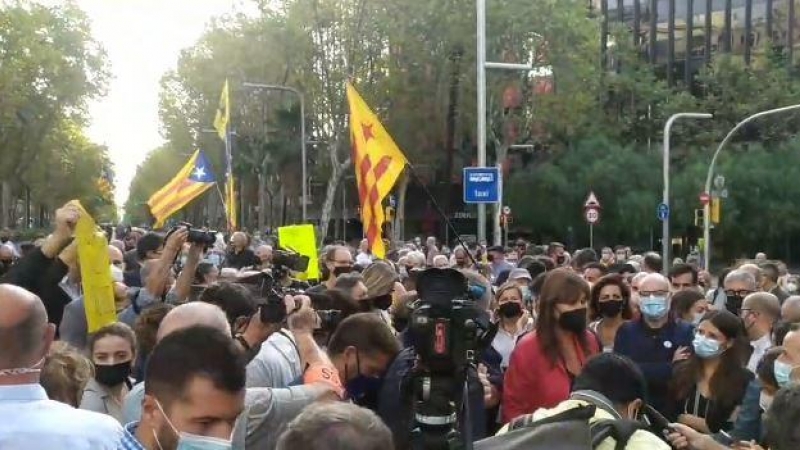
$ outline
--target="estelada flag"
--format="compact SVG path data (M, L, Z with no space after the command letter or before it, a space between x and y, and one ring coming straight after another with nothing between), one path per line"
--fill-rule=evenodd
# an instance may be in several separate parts
M385 219L382 202L391 190L408 161L378 119L352 85L347 83L347 94L350 111L350 124L352 151L360 201L362 221L372 254L381 259L385 257L385 250L381 233Z
M150 197L147 203L156 221L155 228L161 227L170 216L181 209L215 184L215 178L210 165L203 152L198 149L174 178Z

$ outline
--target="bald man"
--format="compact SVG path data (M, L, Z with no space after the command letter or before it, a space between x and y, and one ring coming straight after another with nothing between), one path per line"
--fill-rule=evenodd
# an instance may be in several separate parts
M786 322L793 323L800 323L800 295L793 295L785 300L781 308L781 319Z
M65 306L63 313L63 317L59 326L59 338L80 350L85 350L88 342L88 327L83 296L81 295ZM114 280L114 297L117 313L127 306L128 300L127 286L120 282ZM112 272L112 280L114 273L119 271L119 265L123 263L123 254L116 246L108 245L109 259L111 263L109 270Z
M740 315L753 350L746 367L755 374L759 362L767 350L773 345L771 332L776 321L780 318L781 306L777 297L771 293L763 292L756 292L745 297L740 311Z
M249 247L250 243L249 237L244 232L236 232L231 236L230 247L225 259L224 267L239 270L246 267L260 266L260 261Z
M246 393L245 410L238 418L233 437L233 448L274 448L281 430L308 405L321 398L330 398L332 390L330 386L319 382L295 386L284 389L256 388L248 388ZM175 331L198 325L202 325L212 327L231 335L231 330L225 313L218 306L203 302L192 302L176 307L165 316L159 327L157 337L159 341ZM317 357L311 353L319 352L313 339L313 325L312 316L316 316L315 312L309 308L310 300L303 298L303 307L289 318L289 325L304 361L308 361L311 366L319 362L330 364L330 360L320 352ZM142 416L142 402L145 392L145 383L138 383L126 396L123 408L125 423L137 422Z
M682 360L689 357L693 338L692 325L670 319L671 295L671 286L669 280L659 273L651 273L641 279L638 289L640 300L641 319L626 322L618 331L614 343L614 352L631 358L641 369L648 381L650 398L648 402L658 410L662 410L666 406L669 393L669 383L672 377L673 360Z
M83 410L77 410L66 404L50 400L39 382L41 367L54 339L55 326L49 323L44 305L37 296L20 287L6 284L0 284L0 418L0 449L53 448L88 450L92 449L115 450L122 436L122 427L110 416Z

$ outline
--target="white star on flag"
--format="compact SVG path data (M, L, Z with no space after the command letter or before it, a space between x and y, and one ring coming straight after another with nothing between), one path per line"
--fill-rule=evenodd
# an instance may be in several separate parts
M202 179L204 178L206 174L205 170L202 166L198 166L194 172L194 177L198 179Z

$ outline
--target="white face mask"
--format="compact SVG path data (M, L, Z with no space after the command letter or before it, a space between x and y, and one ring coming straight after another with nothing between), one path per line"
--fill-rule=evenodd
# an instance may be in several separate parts
M774 397L770 395L766 394L762 389L762 391L759 398L759 405L762 411L765 412L769 409L774 399Z
M797 292L797 284L793 283L787 283L785 286L786 291L790 293L794 293Z

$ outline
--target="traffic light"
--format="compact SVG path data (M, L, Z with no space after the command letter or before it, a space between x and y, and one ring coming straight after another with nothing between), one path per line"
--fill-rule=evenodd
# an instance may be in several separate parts
M713 198L711 205L710 214L710 219L711 223L715 224L719 224L720 220L721 206L721 199L717 198Z
M695 226L700 227L702 227L704 223L704 209L695 209L695 217L694 222Z

